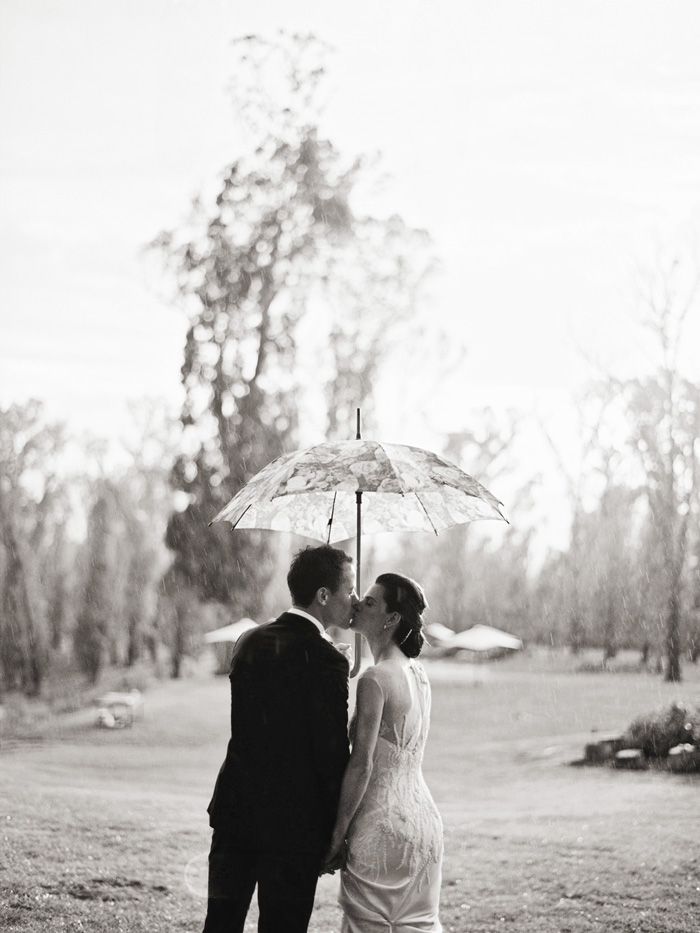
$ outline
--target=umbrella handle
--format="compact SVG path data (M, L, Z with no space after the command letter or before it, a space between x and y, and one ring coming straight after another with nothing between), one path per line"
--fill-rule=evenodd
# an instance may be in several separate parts
M356 540L356 586L358 593L361 588L361 513L362 491L357 489L356 494L356 501L357 505L356 512L357 535ZM362 647L362 641L363 637L359 632L355 632L354 647L354 661L352 669L350 672L350 677L356 676L359 671L361 663ZM358 410L358 422L359 420L359 408Z

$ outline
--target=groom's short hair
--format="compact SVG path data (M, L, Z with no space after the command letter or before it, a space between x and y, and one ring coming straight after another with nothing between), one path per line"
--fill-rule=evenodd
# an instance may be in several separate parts
M287 582L294 604L307 609L311 604L319 588L326 587L333 593L337 592L341 579L344 565L353 563L352 558L342 550L328 545L315 547L309 546L299 551L293 558L287 577Z

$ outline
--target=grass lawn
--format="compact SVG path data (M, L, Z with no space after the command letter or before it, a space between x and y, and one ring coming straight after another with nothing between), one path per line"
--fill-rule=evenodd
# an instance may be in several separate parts
M457 662L425 662L433 685L433 720L424 771L446 825L441 918L446 931L461 933L578 933L607 930L616 933L697 933L700 929L700 779L654 771L638 773L569 766L580 756L592 730L619 731L638 715L675 700L700 700L700 671L688 666L683 684L669 685L653 674L576 674L562 658L522 657L474 668ZM178 682L162 681L145 694L145 718L129 730L94 729L94 712L67 714L41 730L41 738L0 744L0 929L5 933L64 931L159 933L201 930L205 909L206 857L210 837L205 810L228 737L228 681L202 670ZM322 878L310 930L314 933L336 933L340 925L336 877ZM245 930L256 929L254 913Z

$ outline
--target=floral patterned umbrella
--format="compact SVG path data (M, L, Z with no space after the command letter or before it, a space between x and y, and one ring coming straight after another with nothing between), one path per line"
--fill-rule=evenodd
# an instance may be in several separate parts
M271 530L292 532L330 543L356 537L357 586L360 590L362 534L405 530L438 532L454 525L481 519L506 520L500 509L501 503L482 485L455 465L431 452L420 448L361 440L353 440L321 444L277 458L252 478L214 518L212 522L229 521L234 528ZM351 676L359 671L361 651L361 635L355 634L355 660Z
M500 510L501 503L482 485L455 465L424 449L364 440L349 440L335 443L325 443L280 457L263 468L219 513L213 521L229 521L234 528L263 529L292 532L331 543L364 534L402 530L439 532L451 526L480 519L505 519ZM361 531L358 527L358 494L372 493L362 500Z

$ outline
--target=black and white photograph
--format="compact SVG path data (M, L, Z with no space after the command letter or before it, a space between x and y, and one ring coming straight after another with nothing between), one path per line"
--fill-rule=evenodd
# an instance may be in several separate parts
M350 5L316 0L0 0L0 931L18 933L699 933L700 915L700 5L694 0L355 0Z

